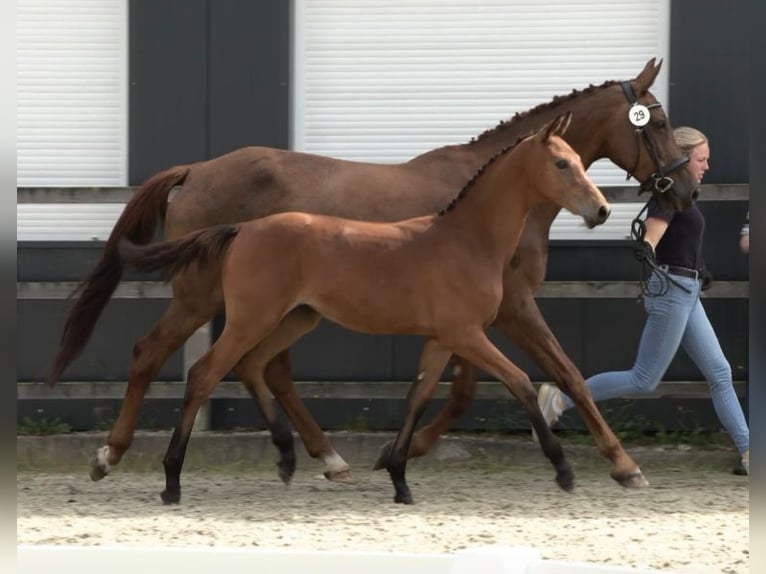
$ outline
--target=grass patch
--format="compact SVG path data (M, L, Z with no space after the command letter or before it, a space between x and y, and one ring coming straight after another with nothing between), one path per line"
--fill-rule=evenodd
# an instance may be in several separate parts
M21 423L17 425L17 435L29 435L44 436L60 434L67 434L72 432L70 425L58 418L48 419L49 418L33 419L25 417Z

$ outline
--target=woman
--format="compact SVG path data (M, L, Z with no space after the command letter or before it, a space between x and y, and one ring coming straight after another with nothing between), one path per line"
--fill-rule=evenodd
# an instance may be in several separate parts
M601 373L588 379L587 383L595 401L650 392L657 387L681 344L709 383L714 409L721 423L731 437L740 455L740 462L734 470L735 474L749 474L749 430L740 404L733 387L731 370L699 298L701 288L699 270L703 268L702 248L705 220L697 205L681 212L665 211L654 198L648 205L643 250L665 270L669 277L662 277L654 271L647 282L644 306L648 315L634 365L630 370ZM709 146L706 136L692 127L679 127L673 131L677 144L690 159L688 166L700 183L709 166ZM539 390L538 401L547 422L552 426L563 411L574 406L570 398L552 385L544 384Z
M740 239L739 243L740 249L743 253L748 254L749 252L749 211L748 211L745 222L742 227L740 233Z

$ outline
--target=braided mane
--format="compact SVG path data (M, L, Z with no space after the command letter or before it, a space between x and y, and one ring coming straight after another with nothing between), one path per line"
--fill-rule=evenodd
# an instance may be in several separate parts
M487 130L477 136L472 138L469 143L473 143L487 137L511 123L546 110L565 102L570 101L584 95L588 95L592 93L614 85L619 84L619 82L614 80L609 80L597 86L590 84L587 88L580 90L574 90L570 93L562 96L555 96L551 101L540 104L529 110L521 112L517 112L510 120L503 120L494 127Z
M466 195L468 191L475 183L475 182L492 163L502 156L512 151L517 146L520 141L529 137L529 134L519 137L514 143L502 148L495 154L488 159L472 176L458 193L453 198L447 206L437 213L440 217L455 208L456 203Z

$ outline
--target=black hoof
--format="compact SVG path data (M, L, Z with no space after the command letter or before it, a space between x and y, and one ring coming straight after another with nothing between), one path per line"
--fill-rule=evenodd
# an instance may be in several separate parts
M572 492L574 488L574 474L571 468L567 464L567 467L558 472L556 477L556 481L560 488L567 492Z
M291 480L294 475L296 468L296 459L288 460L283 459L277 463L278 473L279 477L284 484L289 484Z
M411 505L415 503L410 493L397 493L394 498L394 502L397 503Z
M386 468L390 454L393 445L393 441L389 441L381 447L378 458L373 467L373 470L380 470Z
M180 503L180 491L171 492L167 490L162 491L161 496L163 503L167 505Z

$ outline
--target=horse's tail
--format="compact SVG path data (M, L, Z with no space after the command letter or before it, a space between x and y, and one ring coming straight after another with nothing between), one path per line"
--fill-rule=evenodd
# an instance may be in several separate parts
M53 386L67 366L79 356L91 336L98 318L117 287L123 272L123 263L118 252L118 244L121 238L128 238L135 243L147 243L153 238L158 224L165 217L168 197L173 187L184 182L190 169L189 165L174 167L156 174L144 183L133 195L118 219L105 245L100 259L85 279L79 284L70 297L79 296L72 307L64 324L57 352L47 376L48 385Z
M121 259L128 267L144 272L163 271L168 279L193 262L203 266L212 261L220 261L225 253L230 243L240 230L238 225L225 224L211 227L192 232L178 239L142 245L137 244L123 237L119 244L119 252Z

